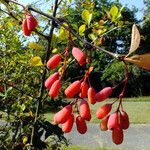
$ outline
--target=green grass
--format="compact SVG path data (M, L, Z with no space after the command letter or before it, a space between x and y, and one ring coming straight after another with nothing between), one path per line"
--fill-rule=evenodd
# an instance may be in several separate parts
M123 100L123 104L124 110L128 113L130 121L130 123L135 124L150 124L150 118L149 120L150 114L150 97L141 97L137 98L124 98ZM90 105L92 114L92 118L90 122L91 123L99 123L100 121L95 117L95 113L98 108L102 105L106 103L110 103L115 99L109 99L103 102L97 103L94 105ZM47 120L52 121L54 113L52 112L48 112L44 114ZM116 102L113 106L112 112L116 110L118 102Z

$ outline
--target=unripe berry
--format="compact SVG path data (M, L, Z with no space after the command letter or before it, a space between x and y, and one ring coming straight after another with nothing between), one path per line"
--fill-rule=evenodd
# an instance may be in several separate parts
M87 129L87 126L85 121L84 118L82 118L79 114L76 118L76 123L77 131L81 134L82 134L86 133Z
M82 83L78 80L74 82L67 87L64 93L65 93L66 97L70 98L74 97L80 90L81 84Z
M65 133L67 133L71 131L73 126L74 120L74 114L72 113L69 117L67 121L66 122L62 124L62 131Z
M103 89L95 95L95 97L98 103L99 102L100 102L108 98L112 93L112 88L110 87L106 87Z
M108 121L107 126L109 130L114 130L112 129L118 128L119 124L118 119L118 112L113 112L115 113L112 113L109 117Z
M88 85L87 83L83 81L81 84L81 88L80 97L82 98L86 98L87 97Z
M66 106L54 115L54 123L57 124L62 124L66 122L72 113L72 105L68 105Z
M52 85L49 92L49 96L52 97L56 97L58 95L60 87L61 87L61 81L60 80L56 80Z
M102 106L99 106L101 107L97 110L96 115L96 116L98 119L102 119L111 111L112 107L112 104L106 104Z
M95 95L96 93L94 88L92 87L91 86L88 90L88 99L90 103L91 104L95 104L96 102Z
M120 114L120 127L123 129L128 129L129 127L129 119L128 115L125 111L121 111Z
M108 115L107 117L102 120L100 124L100 127L101 131L107 131L108 129L107 125L109 117Z
M123 130L119 127L114 129L113 129L112 133L112 137L113 143L117 144L118 145L122 143L123 141L124 135L123 134Z
M91 116L90 109L88 102L85 100L83 98L80 104L79 113L80 111L80 116L86 120L89 121L91 120Z
M60 73L56 72L55 73L49 76L45 82L45 87L48 89L50 89L52 85L55 81L59 79L59 74Z
M72 54L74 57L78 62L81 66L85 64L86 64L86 56L79 48L75 47L72 49Z
M56 54L54 55L48 60L47 64L47 68L50 69L54 69L58 66L61 61L61 57L60 54Z
M30 29L29 31L27 25L27 20L25 19L24 18L22 26L23 32L25 36L29 36L31 33Z
M36 19L31 15L26 15L27 22L27 26L29 31L34 31L37 26L37 24L38 24Z

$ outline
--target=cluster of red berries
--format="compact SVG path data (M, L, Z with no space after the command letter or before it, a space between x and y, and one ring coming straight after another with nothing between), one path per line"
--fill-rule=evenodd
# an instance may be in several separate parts
M27 13L25 16L25 19L23 20L22 29L23 27L23 32L25 36L30 36L31 32L34 31L38 24L37 21L31 14Z
M63 108L58 112L54 115L54 123L56 124L60 124L62 125L62 129L64 133L67 133L71 131L74 123L75 122L77 130L80 134L82 134L86 133L87 129L86 121L90 121L91 119L91 111L89 106L89 102L90 104L94 104L97 102L101 102L108 98L112 93L114 88L110 87L106 87L100 91L101 92L96 93L95 89L91 86L89 78L89 74L90 74L89 70L87 71L86 71L84 76L81 80L77 80L72 83L65 89L64 94L67 98L75 98L75 100L73 101L68 105ZM112 107L113 103L103 105L97 110L96 115L97 119L102 119L100 125L101 130L104 131L109 130L107 129L112 130L112 139L115 144L121 144L123 140L123 129L127 129L129 126L129 119L127 114L122 108L122 111L119 110L120 106L120 103L117 109L114 113L110 114ZM59 73L55 71L45 82L45 87L50 90L49 91L49 96L53 98L57 96L61 87L61 82L62 76L60 77ZM79 64L81 66L85 65L87 63L87 59L86 55L83 51L76 47L73 47L72 52L72 54L75 59ZM60 63L62 59L61 54L55 54L48 60L47 64L47 68L50 69L55 69ZM75 119L75 110L78 113ZM89 98L86 101L85 98ZM79 107L78 108L79 101L80 103Z

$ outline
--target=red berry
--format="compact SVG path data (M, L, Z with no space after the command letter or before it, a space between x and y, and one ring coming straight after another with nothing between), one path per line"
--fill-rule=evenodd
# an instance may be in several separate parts
M68 105L66 106L54 115L54 123L57 124L62 124L66 122L69 118L72 112L72 105Z
M3 92L4 90L4 86L0 85L0 92Z
M81 66L85 64L86 64L86 56L79 48L75 47L72 49L72 54L74 57L78 62Z
M103 131L107 131L108 129L107 125L109 117L108 115L107 117L102 120L100 124L100 129Z
M106 87L103 89L95 95L95 97L98 103L99 102L100 102L108 98L112 93L112 88L110 87Z
M37 26L37 20L31 15L26 15L27 25L29 31L34 31Z
M87 130L87 126L85 121L84 118L82 118L79 114L76 118L76 123L77 131L81 134L85 134Z
M122 129L128 129L129 127L129 119L128 115L125 111L121 111L120 116L120 125Z
M22 26L23 32L25 36L30 36L31 32L32 31L28 30L27 23L27 19L24 19L23 22Z
M102 119L111 111L112 107L112 104L106 104L102 106L99 106L101 107L97 110L96 115L96 116L98 119Z
M59 79L59 73L57 72L53 73L55 74L50 75L46 81L45 82L45 87L48 89L50 89L52 85L55 81Z
M119 124L118 119L118 112L113 112L115 113L112 113L109 117L107 126L109 130L111 130L117 128L118 128Z
M60 54L56 54L50 58L47 63L47 68L50 69L55 69L61 61L61 57Z
M66 122L62 124L62 131L65 133L67 133L71 131L73 126L74 120L74 114L72 113L69 117L67 121Z
M70 98L74 97L80 90L81 84L82 83L78 80L74 82L67 87L64 93L65 93L66 97Z
M100 45L104 45L104 38L102 37L100 37Z
M59 90L61 86L61 81L60 80L56 80L52 85L49 92L49 96L54 97L56 97L58 94Z
M91 116L90 109L88 102L85 100L83 98L80 104L79 113L80 111L80 116L86 120L89 121L91 120Z
M123 134L123 130L119 127L114 129L113 129L112 133L112 137L113 143L117 144L118 145L122 143L123 141L124 135Z
M95 104L96 103L95 96L96 93L94 88L92 87L91 86L88 90L88 99L90 103L91 104Z
M87 97L88 85L87 83L83 81L81 84L81 88L80 97L82 98L86 98Z

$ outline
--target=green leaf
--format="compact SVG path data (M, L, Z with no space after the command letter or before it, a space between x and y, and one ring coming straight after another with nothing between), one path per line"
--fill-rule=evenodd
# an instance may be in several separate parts
M84 24L85 25L81 25L79 28L79 35L82 36L84 35L84 30L85 32L86 25Z
M113 22L116 18L117 18L118 14L119 11L117 6L113 6L110 10L109 13L112 19Z
M82 18L89 27L92 17L92 13L91 13L87 10L85 10L83 11L81 17L82 15Z
M41 58L38 56L34 56L36 57L32 57L29 62L30 66L43 66L43 64Z
M89 34L88 36L91 40L95 41L96 38L94 34L90 33L92 34Z

